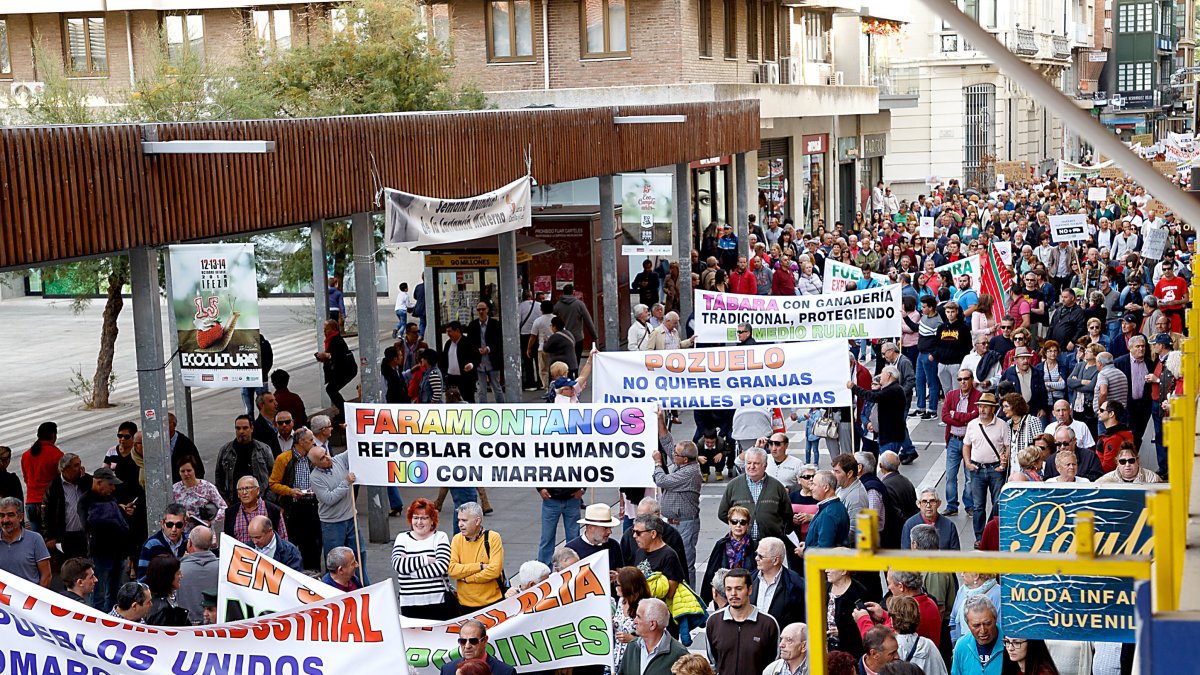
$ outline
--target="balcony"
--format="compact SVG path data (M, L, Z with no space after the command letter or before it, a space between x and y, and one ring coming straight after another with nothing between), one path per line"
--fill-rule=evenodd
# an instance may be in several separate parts
M1036 56L1040 51L1036 34L1032 30L1017 28L1013 35L1013 44L1009 46L1015 54L1025 56Z
M1052 51L1055 58L1065 59L1070 58L1071 50L1068 38L1064 36L1051 35Z
M913 108L917 106L920 90L919 67L893 67L876 65L872 67L870 74L871 78L871 83L879 89L879 109Z

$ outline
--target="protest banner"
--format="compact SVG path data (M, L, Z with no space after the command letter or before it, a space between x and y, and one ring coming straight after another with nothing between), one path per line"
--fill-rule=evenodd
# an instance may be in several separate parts
M794 296L758 296L695 290L694 297L696 340L702 343L738 342L737 325L744 323L751 324L753 338L759 342L783 342L817 340L836 338L888 338L900 335L902 311L900 285L890 284L884 287L833 294Z
M1156 171L1168 177L1174 177L1178 171L1178 164L1174 161L1155 161L1151 163Z
M977 254L935 268L935 272L940 273L943 271L948 271L957 283L958 277L964 274L969 275L972 279L972 288L978 290L980 286L982 270L981 267L981 256Z
M1012 242L993 240L992 243L1005 265L1011 267L1012 265Z
M1142 251L1143 258L1158 260L1162 258L1169 238L1169 229L1165 227L1150 226L1143 229L1142 233L1144 240Z
M1101 169L1098 174L1098 177L1104 179L1122 179L1126 176L1124 170L1116 166L1110 166Z
M530 227L531 223L530 193L531 181L530 176L523 176L499 189L474 197L462 199L443 199L415 195L388 188L384 188L385 216L385 242L392 244L418 245L456 243Z
M1130 136L1130 141L1131 145L1151 146L1155 143L1153 134L1147 133L1142 134L1135 134Z
M1087 193L1087 200L1090 202L1104 202L1107 198L1107 187L1089 187Z
M622 255L673 255L674 198L673 194L674 176L670 174L637 173L618 175L622 209L621 214L622 239L621 250Z
M1171 211L1169 208L1163 201L1156 199L1151 199L1144 205L1143 212L1147 214L1152 213L1157 216L1161 216Z
M187 627L155 627L110 616L0 570L0 673L7 675L101 675L136 672L148 675L335 675L353 670L393 672L396 652L405 649L395 594L391 581L299 606L296 602L279 614L228 624ZM255 585L268 584L268 578L256 579Z
M1088 239L1088 222L1086 214L1066 214L1064 215L1053 215L1048 217L1050 223L1051 241L1056 244L1065 241L1084 241Z
M856 266L843 263L827 258L825 262L825 268L822 280L823 294L838 293L845 291L848 282L858 282L864 278L861 269Z
M1060 159L1058 162L1058 173L1057 177L1060 182L1066 182L1073 178L1080 180L1095 178L1099 176L1100 171L1107 167L1112 162L1106 162L1102 164L1085 166L1065 161Z
M845 387L850 372L845 340L832 340L686 350L669 350L649 352L601 352L594 355L593 379L594 399L604 404L627 403L656 403L668 409L733 409L745 406L766 407L841 407L850 405L850 391Z
M994 172L998 175L1003 175L1007 180L1022 181L1028 180L1029 172L1027 163L1023 161L999 161L993 163Z
M935 222L933 217L927 216L922 216L919 220L919 235L924 238L932 238L935 234Z
M431 487L505 487L652 486L653 461L651 455L658 446L658 421L653 405L598 405L496 404L420 405L347 403L347 451L359 484L383 486L417 485Z
M170 246L171 287L168 292L172 310L175 314L182 383L190 387L217 388L259 387L263 385L260 354L259 314L253 243L234 244L194 244Z
M391 643L389 672L396 670L397 653L404 653L407 664L422 675L435 675L443 664L460 657L457 641L459 625L472 617L485 622L493 655L520 670L544 670L610 664L612 643L608 553L600 552L582 560L513 597L483 608L477 614L461 616L445 623L399 617L397 632L403 641ZM218 611L249 612L260 617L342 596L341 591L282 565L236 541L227 555L224 542L218 570Z
M1095 519L1095 552L1097 556L1112 555L1144 556L1152 554L1151 529L1146 508L1147 485L1024 482L1004 485L999 500L1000 550L1027 553L1075 553L1073 532L1075 515L1082 511L1092 511ZM1133 580L1125 578L1067 575L1001 575L1002 632L1007 636L1029 639L1122 642L1134 642L1134 605Z

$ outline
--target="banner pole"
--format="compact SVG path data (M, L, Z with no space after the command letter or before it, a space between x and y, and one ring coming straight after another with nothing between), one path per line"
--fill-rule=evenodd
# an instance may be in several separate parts
M366 578L365 573L366 568L363 563L361 537L359 528L357 508L357 500L355 500L355 504L352 512L356 546L356 560L359 564L362 571L359 576L360 585L366 586L361 582ZM353 491L353 487L350 489Z

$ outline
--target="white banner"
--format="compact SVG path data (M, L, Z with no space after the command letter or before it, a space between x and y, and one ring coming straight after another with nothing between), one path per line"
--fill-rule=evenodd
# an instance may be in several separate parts
M171 288L167 289L171 310L175 314L182 383L190 387L217 388L262 387L257 279L253 243L234 244L193 244L169 246Z
M918 235L924 238L932 238L935 234L935 221L933 217L929 216L921 216L919 222Z
M851 281L857 282L863 278L861 269L853 265L843 263L830 259L826 259L823 280L823 294L838 293L846 291L846 284Z
M685 350L669 350L649 352L601 352L596 354L593 370L594 399L602 403L656 403L668 409L736 409L744 406L765 407L850 406L850 393L846 386L850 371L847 343L840 339L822 341Z
M902 311L900 285L895 284L878 288L827 295L783 296L757 296L694 290L696 340L704 343L737 342L737 326L743 322L751 325L753 339L759 342L783 342L831 339L862 339L900 337Z
M133 623L104 614L0 570L0 673L7 675L106 675L110 673L142 673L146 675L198 675L220 673L231 675L337 675L350 672L383 673L396 671L396 652L405 653L394 588L390 581L348 594L340 594L326 599L314 598L311 604L290 603L281 613L232 624L169 628ZM255 586L268 587L279 577L263 576L254 579Z
M992 243L1001 259L1006 266L1012 267L1012 243L1008 241L1003 241L993 240Z
M1087 200L1091 202L1104 202L1107 198L1107 187L1089 187L1087 193Z
M348 404L346 433L350 464L359 484L385 486L419 485L429 487L545 487L652 486L653 452L658 446L658 424L654 406L585 404L566 406L539 404L450 405Z
M978 291L981 284L981 256L977 254L935 268L935 272L939 273L943 271L949 271L956 283L960 275L967 274L972 278L972 287Z
M487 607L478 613L439 623L399 617L405 628L396 631L404 636L388 646L391 661L382 672L397 673L398 654L421 675L435 675L443 664L458 658L457 631L463 621L476 617L488 626L489 643L496 657L524 672L610 664L612 643L608 556L605 551L586 558L525 591ZM219 611L228 606L236 611L250 610L267 615L342 595L339 590L281 565L237 542L233 554L227 554L223 545L218 576ZM347 653L343 658L353 658L356 653Z
M530 194L530 176L524 176L495 191L467 199L441 199L415 195L391 189L385 189L385 243L417 245L456 243L529 227L531 223Z
M1057 243L1065 241L1084 241L1088 239L1088 222L1086 214L1068 214L1048 216L1052 243Z

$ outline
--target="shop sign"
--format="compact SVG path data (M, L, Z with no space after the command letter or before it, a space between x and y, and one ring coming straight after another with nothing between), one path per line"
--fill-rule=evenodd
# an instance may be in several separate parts
M880 133L878 134L865 134L862 138L862 148L861 157L866 158L883 157L886 153L886 133Z
M838 161L853 161L859 157L858 141L858 137L842 137L837 139L838 157Z
M804 135L802 138L803 150L803 154L807 155L814 154L824 154L828 149L828 134L815 134L813 135Z
M694 169L704 169L719 166L729 165L730 161L730 156L720 156L701 159L689 163L689 168Z
M472 268L498 267L500 263L498 254L426 254L425 263L428 267L443 268L455 268L459 267ZM517 250L517 262L527 262L532 256L525 251Z

